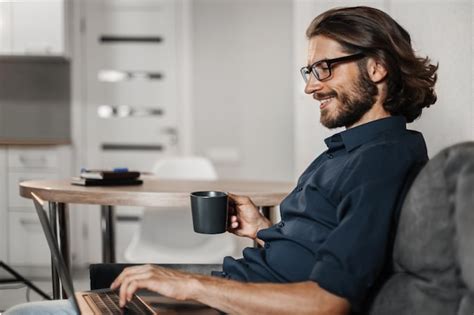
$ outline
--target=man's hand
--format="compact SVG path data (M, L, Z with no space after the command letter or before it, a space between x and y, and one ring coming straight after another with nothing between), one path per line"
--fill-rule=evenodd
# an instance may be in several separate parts
M148 265L137 266L125 268L119 276L114 281L110 288L115 290L120 287L120 307L125 306L126 302L130 301L133 295L137 290L142 288L159 293L162 295L174 298L180 300L193 299L193 291L198 283L197 279L198 275L191 274L171 269Z
M247 237L255 240L258 231L261 229L267 228L271 226L271 222L260 213L258 209L249 197L235 195L228 193L231 219L231 223L228 231L239 236Z
M349 314L350 306L347 300L322 289L317 283L310 281L284 284L262 283L247 283L215 277L189 273L179 271L151 265L143 265L125 268L112 284L111 289L120 289L120 306L123 307L129 301L137 290L143 288L156 292L162 295L181 300L194 300L213 307L226 313L237 314L282 314L345 315Z

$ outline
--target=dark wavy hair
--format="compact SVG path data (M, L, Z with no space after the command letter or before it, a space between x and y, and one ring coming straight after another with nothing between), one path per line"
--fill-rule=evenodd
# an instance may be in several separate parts
M382 106L392 115L402 115L406 117L407 122L411 122L420 116L423 108L428 107L436 102L437 97L434 88L437 78L438 64L434 65L428 57L423 58L416 56L411 44L411 39L409 33L385 12L374 8L359 6L355 7L336 8L327 11L316 17L311 23L306 32L308 38L318 35L322 35L339 42L347 53L362 52L367 56L375 59L387 68L387 96Z

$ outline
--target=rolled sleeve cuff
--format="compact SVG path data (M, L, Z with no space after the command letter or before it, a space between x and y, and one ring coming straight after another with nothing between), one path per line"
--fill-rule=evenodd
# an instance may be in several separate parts
M336 295L347 299L351 305L352 310L357 312L361 310L362 305L365 299L368 287L361 279L357 278L343 270L337 268L326 262L318 262L313 269L310 275L309 279L318 283L319 286L328 291Z

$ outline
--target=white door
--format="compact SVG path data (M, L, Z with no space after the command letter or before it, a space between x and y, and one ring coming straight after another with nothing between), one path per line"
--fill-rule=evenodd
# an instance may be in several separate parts
M150 171L153 164L160 156L179 153L178 136L178 121L179 103L177 82L176 21L176 6L174 1L101 1L87 1L86 16L85 39L87 69L85 78L87 110L86 124L88 148L90 152L87 167L113 168L122 167L142 171Z
M166 155L178 155L183 152L182 137L182 121L186 114L182 112L183 96L186 92L180 85L178 96L178 74L182 68L183 50L177 48L182 44L180 5L180 1L166 0L95 0L85 2L84 19L82 28L85 66L83 81L86 109L83 129L86 133L87 161L83 167L94 168L107 168L126 167L132 170L151 171L154 163L160 158ZM117 257L120 258L138 224L135 217L140 214L140 209L129 207L118 207L117 212ZM100 248L95 240L99 237L98 217L99 211L91 211L88 225L90 233L89 254L92 261L96 260Z

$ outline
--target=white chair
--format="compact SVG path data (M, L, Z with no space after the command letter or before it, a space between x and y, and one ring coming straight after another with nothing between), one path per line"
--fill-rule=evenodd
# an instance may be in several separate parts
M193 229L190 207L184 208L148 208L144 210L140 227L133 237L131 242L124 254L125 260L132 263L220 263L225 255L233 255L237 246L235 239L231 234L207 235L195 233ZM200 157L171 157L161 159L154 165L153 172L157 177L164 179L213 180L217 179L217 174L212 164L208 159Z

